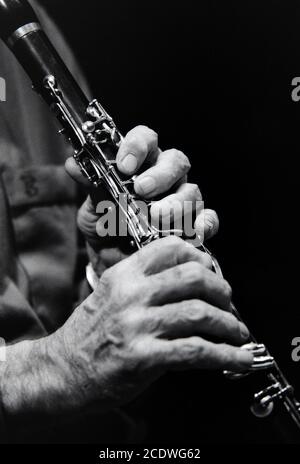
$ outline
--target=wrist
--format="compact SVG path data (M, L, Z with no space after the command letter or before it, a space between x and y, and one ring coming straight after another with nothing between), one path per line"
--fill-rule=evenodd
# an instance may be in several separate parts
M26 341L7 347L7 359L0 367L0 388L6 425L9 434L12 429L14 433L22 430L33 430L47 425L47 427L59 419L65 419L74 411L71 391L72 387L72 378L69 368L62 352L63 348L54 335L35 341Z

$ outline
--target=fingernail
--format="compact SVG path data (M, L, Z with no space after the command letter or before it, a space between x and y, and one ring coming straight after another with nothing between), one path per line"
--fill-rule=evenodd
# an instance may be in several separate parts
M205 230L204 235L205 239L206 239L210 238L213 234L214 230L214 223L212 221L208 220L206 220L204 230Z
M212 231L214 228L214 223L210 220L206 220L205 223L207 227L209 230L210 231Z
M121 164L122 164L123 170L126 172L124 173L130 174L134 173L136 169L138 164L137 159L134 155L130 154L128 154L123 160Z
M246 369L250 367L252 365L253 361L253 354L247 350L240 349L237 353L237 360L241 367Z
M140 191L142 195L147 195L151 193L155 190L156 186L156 182L155 181L152 177L148 176L146 176L136 181L136 185Z
M249 331L245 325L246 324L240 323L239 324L240 332L241 336L243 339L248 340L250 335L249 332Z

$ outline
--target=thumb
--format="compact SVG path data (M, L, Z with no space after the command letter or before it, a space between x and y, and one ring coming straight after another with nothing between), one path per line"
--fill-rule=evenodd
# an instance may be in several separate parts
M90 189L91 185L91 183L82 173L80 168L73 157L69 157L66 161L65 164L65 168L67 172L73 179L74 180L80 184Z

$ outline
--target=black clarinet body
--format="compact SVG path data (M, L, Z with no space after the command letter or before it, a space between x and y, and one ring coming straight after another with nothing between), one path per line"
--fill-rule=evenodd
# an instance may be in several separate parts
M35 13L29 4L15 0L8 1L0 1L0 15L1 37L11 49L18 60L21 64L31 80L34 88L45 100L51 109L53 104L53 100L45 86L45 79L49 76L55 76L58 82L65 101L68 107L72 108L72 115L78 125L81 125L86 119L85 112L89 102L77 83L58 54L41 27Z
M34 88L43 98L60 123L62 128L60 132L64 133L74 149L74 157L84 175L96 190L100 184L105 187L119 208L124 208L119 196L125 195L127 202L127 208L123 213L132 238L132 245L138 249L159 238L161 231L149 224L147 214L140 209L132 192L133 179L125 179L117 170L115 159L122 137L112 119L97 100L89 101L80 88L43 31L33 10L26 0L0 0L0 19L1 37L12 51L24 68L31 80ZM254 361L251 370L245 374L225 373L227 377L234 378L235 388L241 379L241 385L251 378L251 410L257 419L263 421L266 417L268 426L274 410L276 410L276 421L283 430L284 441L291 442L300 441L300 415L299 404L295 398L293 389L264 345L258 344L252 336L251 342L244 348L253 351ZM220 273L217 261L213 258L215 271ZM231 310L239 317L234 305ZM210 253L203 244L203 251ZM294 432L289 433L290 425ZM253 383L257 386L252 389Z

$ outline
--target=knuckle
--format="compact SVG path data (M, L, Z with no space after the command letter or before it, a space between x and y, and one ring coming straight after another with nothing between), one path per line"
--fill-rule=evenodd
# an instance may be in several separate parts
M142 131L150 138L154 140L157 140L158 138L158 134L152 129L145 125L140 125L139 127L141 131Z
M128 327L131 331L136 329L140 327L143 317L142 312L138 310L135 307L123 312L120 315L120 321L122 325Z
M232 365L233 364L231 363L236 361L236 358L237 352L232 350L232 348L226 343L221 343L220 346L222 349L222 356L221 360L224 366L228 365L228 366Z
M146 141L140 136L136 134L132 134L130 137L129 141L131 148L135 153L133 154L140 154L136 152L138 152L147 153L148 149L148 146Z
M173 267L171 271L171 278L175 286L178 281L178 280L182 280L184 278L185 274L184 270L179 266L177 265Z
M192 338L191 340L186 342L182 347L182 356L188 363L193 364L203 357L204 348L202 344L196 343L195 343Z
M152 129L145 125L138 125L133 129L132 136L136 137L139 141L144 138L156 141L158 138L158 134Z
M232 298L232 289L229 283L225 280L224 281L223 288L223 292L225 297L228 302L230 302Z
M163 326L168 328L174 326L183 329L187 323L193 319L193 312L189 306L187 302L177 304L170 306L172 307L167 307L163 310L162 315Z
M126 355L126 366L129 371L136 373L141 372L145 372L148 368L152 368L151 363L155 362L151 353L151 337L148 336L144 337L137 337L129 342L128 349Z
M142 248L135 252L135 254L131 257L134 258L135 263L135 267L138 269L143 269L143 265L145 261L145 252L144 248Z
M240 332L239 325L239 323L237 319L233 314L226 312L222 311L221 314L226 326L232 331L236 331Z
M201 252L201 259L203 266L209 269L211 269L213 266L213 262L212 258L208 255L208 253Z
M142 124L139 124L132 130L140 132L142 131L146 131L144 130L148 131L149 129L150 128L146 125Z
M188 281L192 281L197 280L202 281L204 278L204 269L203 265L197 262L189 262L185 264L185 275Z
M211 319L211 312L209 308L203 301L199 300L190 300L185 303L188 305L185 312L184 313L185 318L189 320L191 322L198 322L205 323L210 321Z
M132 340L123 351L118 353L118 357L119 357L122 368L123 374L130 373L137 373L143 369L144 361L143 350L139 346L136 340Z
M146 317L143 322L144 327L144 331L148 334L154 334L159 335L164 333L165 332L164 328L164 324L162 322L161 318L152 315L152 317Z
M124 283L121 287L122 289L122 297L124 296L125 301L130 305L134 305L136 302L141 304L147 301L147 297L150 293L151 289L145 280L146 279L139 279L135 277L131 278L127 283L124 279L124 276L122 276Z
M187 156L181 151L177 149L173 148L172 150L171 148L171 152L179 166L182 171L186 173L191 169L191 164Z
M140 341L146 339L140 328L142 318L139 315L137 310L127 310L114 315L106 320L104 328L106 334L106 338L115 357L119 359L121 365L123 370L133 371L143 367L143 343L140 347Z
M104 323L103 327L105 331L107 340L112 346L119 348L123 347L126 343L127 330L126 329L126 321L124 315L121 313L117 313L107 317Z
M148 134L148 132L152 132L152 128L151 130L147 125L141 124L138 125L132 130L138 132L143 132L143 133L147 132Z
M174 235L166 237L160 240L162 244L163 242L164 246L168 246L172 248L176 248L184 246L186 246L186 245L183 239L177 236Z
M199 186L196 184L191 183L189 184L188 184L192 194L192 196L195 200L200 201L202 200L202 195Z
M211 320L212 316L211 312L208 307L207 305L203 304L199 306L198 310L201 322L203 323L207 323Z

